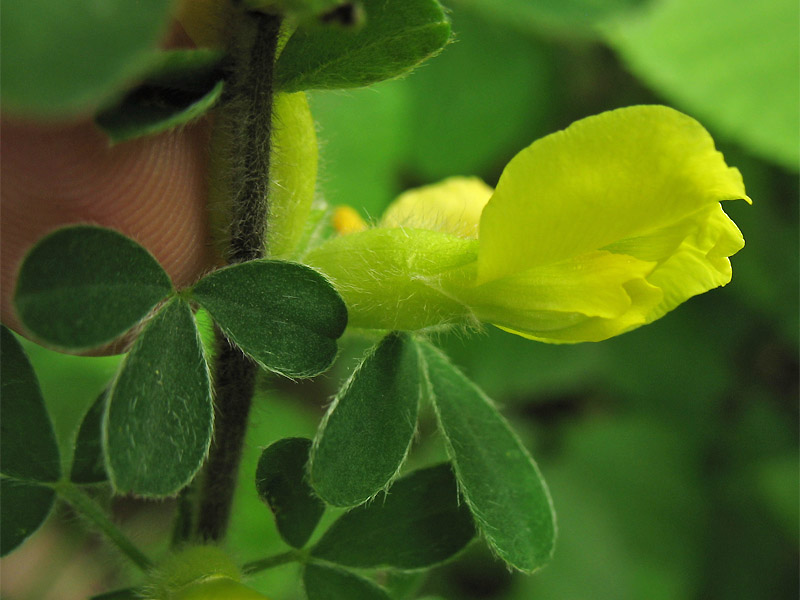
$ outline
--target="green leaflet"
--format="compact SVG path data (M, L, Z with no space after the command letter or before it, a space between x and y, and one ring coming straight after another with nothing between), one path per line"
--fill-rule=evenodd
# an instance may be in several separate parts
M0 474L18 479L46 482L54 482L59 479L61 472L59 452L52 423L43 399L35 373L20 344L7 327L3 326L0 335L0 411Z
M102 110L96 117L97 123L109 136L114 143L165 131L187 123L199 117L212 108L221 97L223 86L221 67L223 56L221 52L204 49L167 51L160 54L157 61L141 83L118 102Z
M334 361L337 351L336 341L344 331L347 321L346 307L336 291L324 277L309 267L293 263L270 260L255 260L219 269L204 277L192 290L192 297L208 311L217 324L233 342L264 368L289 377L310 377L325 371Z
M325 505L313 492L306 480L306 466L312 441L305 438L285 438L274 443L262 451L257 467L255 482L259 496L272 510L280 536L288 544L299 549L308 541L324 511Z
M547 487L536 465L521 443L487 397L470 381L436 348L424 341L419 346L427 373L427 392L436 410L441 431L445 437L461 491L484 537L495 552L512 567L530 573L544 565L552 556L556 534L555 515Z
M20 344L7 327L1 326L0 331L0 447L0 528L0 557L16 548L42 524L49 514L55 498L54 490L36 482L57 482L61 473L59 453L52 424L34 372Z
M153 317L122 364L111 390L103 423L103 441L107 464L106 469L116 492L151 497L161 497L175 494L192 479L204 460L211 440L213 414L209 374L195 322L189 306L182 299L173 299Z
M70 480L75 483L82 484L100 483L107 480L102 449L102 423L106 405L107 391L103 391L91 406L84 417L77 435L70 476Z
M421 392L417 353L408 335L403 333L391 333L372 349L339 392L319 428L313 445L309 470L311 485L323 500L335 506L350 506L362 503L386 487L397 474L405 458L416 427L418 407Z
M276 64L276 86L281 91L289 92L313 89L330 89L360 87L402 75L443 48L450 39L450 24L438 0L405 0L401 2L390 0L363 0L363 5L366 15L366 24L355 31L333 27L325 28L303 28L295 32L286 45Z
M73 0L66 2L47 0L9 0L2 3L0 14L0 70L2 74L2 100L4 112L30 117L64 117L88 114L101 103L116 94L125 84L141 75L149 65L158 42L165 32L174 3L170 0L104 0L99 4L94 0Z
M354 573L338 568L311 563L306 565L303 571L303 584L308 600L390 600L388 593L372 581Z
M55 497L55 491L51 488L32 483L11 479L0 475L0 495L2 499L0 506L0 556L4 556L16 548L42 525L51 511Z
M89 225L64 227L41 239L26 256L20 270L15 296L16 309L24 325L33 335L52 346L76 351L95 347L112 341L135 325L173 290L168 276L151 254L136 242L113 230Z
M389 567L401 569L415 569L428 567L445 561L465 547L475 536L474 525L468 509L460 501L455 478L448 463L416 471L398 480L384 496L350 510L335 522L312 549L312 556L345 566L358 568Z

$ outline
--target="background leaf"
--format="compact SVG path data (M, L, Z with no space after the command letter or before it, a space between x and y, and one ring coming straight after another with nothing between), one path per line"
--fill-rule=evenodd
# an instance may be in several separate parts
M256 472L256 487L261 498L270 508L274 515L278 531L286 543L296 548L300 548L308 541L325 509L324 503L315 495L306 480L306 467L312 442L306 438L285 438L272 444L262 452Z
M645 4L645 0L538 0L534 2L527 0L505 0L501 3L490 0L453 0L455 5L473 8L477 11L481 11L486 18L497 20L509 27L533 32L538 31L543 33L556 34L569 37L593 37L597 35L595 25L610 18Z
M303 572L303 583L308 600L390 600L390 596L380 587L370 580L345 570L311 563L306 565Z
M221 96L223 87L221 64L224 55L220 52L204 49L163 51L142 83L113 105L102 110L96 117L96 121L114 143L165 131L187 123L203 115L214 106Z
M337 349L336 340L343 332L347 322L346 307L336 291L324 277L309 267L289 262L266 260L255 260L216 270L202 279L192 290L192 296L208 311L219 326L232 341L264 368L291 377L310 377L325 371L335 359Z
M122 364L111 391L103 424L106 467L115 490L122 494L131 492L140 496L160 497L174 494L190 481L204 460L211 440L213 414L209 375L198 332L190 309L184 301L175 298L153 317Z
M289 92L313 89L331 89L360 87L402 75L440 50L450 39L450 25L438 0L407 0L400 2L389 0L365 0L362 2L366 15L366 24L356 31L332 27L300 29L293 34L276 63L276 86L282 91Z
M335 522L312 549L312 556L349 567L366 568L385 566L401 569L425 568L447 560L466 546L474 538L475 530L468 508L460 502L456 482L449 464L440 465L416 471L398 480L383 497L376 498L371 502L352 509Z
M653 3L650 9L608 26L608 39L634 73L649 85L714 129L764 156L796 171L800 168L800 51L800 6L792 0L774 0L761 4L733 2L729 0L663 0Z
M102 422L106 406L107 392L105 389L90 407L82 421L77 435L70 476L70 480L75 483L82 484L100 483L107 480L107 475L105 469L105 462L102 449Z
M0 63L3 110L27 117L62 117L87 114L147 68L158 42L165 32L173 4L170 0L143 0L133 3L126 0L103 0L102 5L92 0L74 0L66 3L47 0L9 0L3 3L0 15Z
M25 327L45 342L57 347L73 350L89 349L112 341L138 322L173 290L168 276L151 254L136 242L113 230L87 225L80 225L59 229L40 240L27 255L20 270L15 295L16 308Z
M498 555L510 565L524 572L533 572L545 564L552 556L555 540L555 515L547 487L536 465L522 444L485 395L447 360L439 350L427 343L421 343L420 347L427 369L430 397L435 406L440 428L446 439L449 454L453 462L460 488L486 540Z
M51 488L32 483L25 482L0 476L0 495L2 499L0 506L0 556L4 556L13 550L38 529L46 519L50 512L55 498L55 491Z
M7 327L1 326L0 331L0 412L0 474L18 479L46 482L54 482L59 479L61 472L59 453L52 424L33 369L20 344Z
M322 499L335 506L351 506L363 502L387 486L397 474L406 456L415 430L420 393L418 356L408 334L392 333L384 338L364 359L341 389L325 416L314 441L309 471L311 484Z

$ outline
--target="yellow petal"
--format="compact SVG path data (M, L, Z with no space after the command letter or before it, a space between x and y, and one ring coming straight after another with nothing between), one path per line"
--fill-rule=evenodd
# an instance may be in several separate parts
M359 213L353 208L346 205L336 207L332 216L332 224L336 232L341 235L348 235L366 230L368 226Z
M744 246L744 241L740 231L724 212L720 205L715 205L708 210L694 232L685 238L675 252L658 265L647 279L652 284L663 290L663 300L648 316L648 322L657 319L689 298L717 287L726 285L731 279L731 266L728 257L734 254Z
M662 300L662 292L645 279L654 269L655 263L640 260L630 256L598 251L552 265L537 267L480 285L459 295L472 309L477 318L497 325L506 330L534 339L555 342L599 341L645 323L648 315Z
M478 231L480 216L492 193L492 189L477 177L451 177L439 183L410 190L400 195L386 210L379 225L386 228L403 227L433 230L473 239L478 237Z
M514 157L503 172L496 190L481 216L478 280L482 283L539 266L562 261L590 252L631 237L639 237L670 226L719 201L746 197L739 171L727 166L706 130L690 117L664 106L637 106L608 112L576 122L565 130L540 139Z

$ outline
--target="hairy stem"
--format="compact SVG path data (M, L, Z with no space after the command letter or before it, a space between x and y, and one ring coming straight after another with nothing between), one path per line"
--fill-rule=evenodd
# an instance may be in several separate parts
M226 154L222 158L229 170L225 177L226 194L231 199L231 213L228 261L232 264L264 257L268 202L274 62L280 22L277 17L255 12L247 12L238 5L231 30L230 60L223 106L219 110L217 126L222 128L227 142L221 150ZM217 353L215 380L215 431L200 491L197 536L206 541L222 540L227 528L258 367L216 329Z
M71 482L65 481L58 483L55 487L56 493L77 512L99 529L106 537L112 543L135 564L143 571L147 571L152 567L152 563L108 517L101 507L84 492Z

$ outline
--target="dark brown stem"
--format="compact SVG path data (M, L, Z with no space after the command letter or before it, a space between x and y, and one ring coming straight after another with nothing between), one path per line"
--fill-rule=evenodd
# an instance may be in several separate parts
M231 220L228 261L232 264L264 257L268 201L274 62L280 22L277 17L254 12L246 12L239 6L231 36L230 59L224 103L219 112L217 126L222 127L229 142L224 159L231 169L225 179L231 202ZM236 347L217 329L217 357L215 365L215 418L214 437L207 462L200 491L197 527L197 536L204 541L218 541L224 537L229 519L258 367Z

